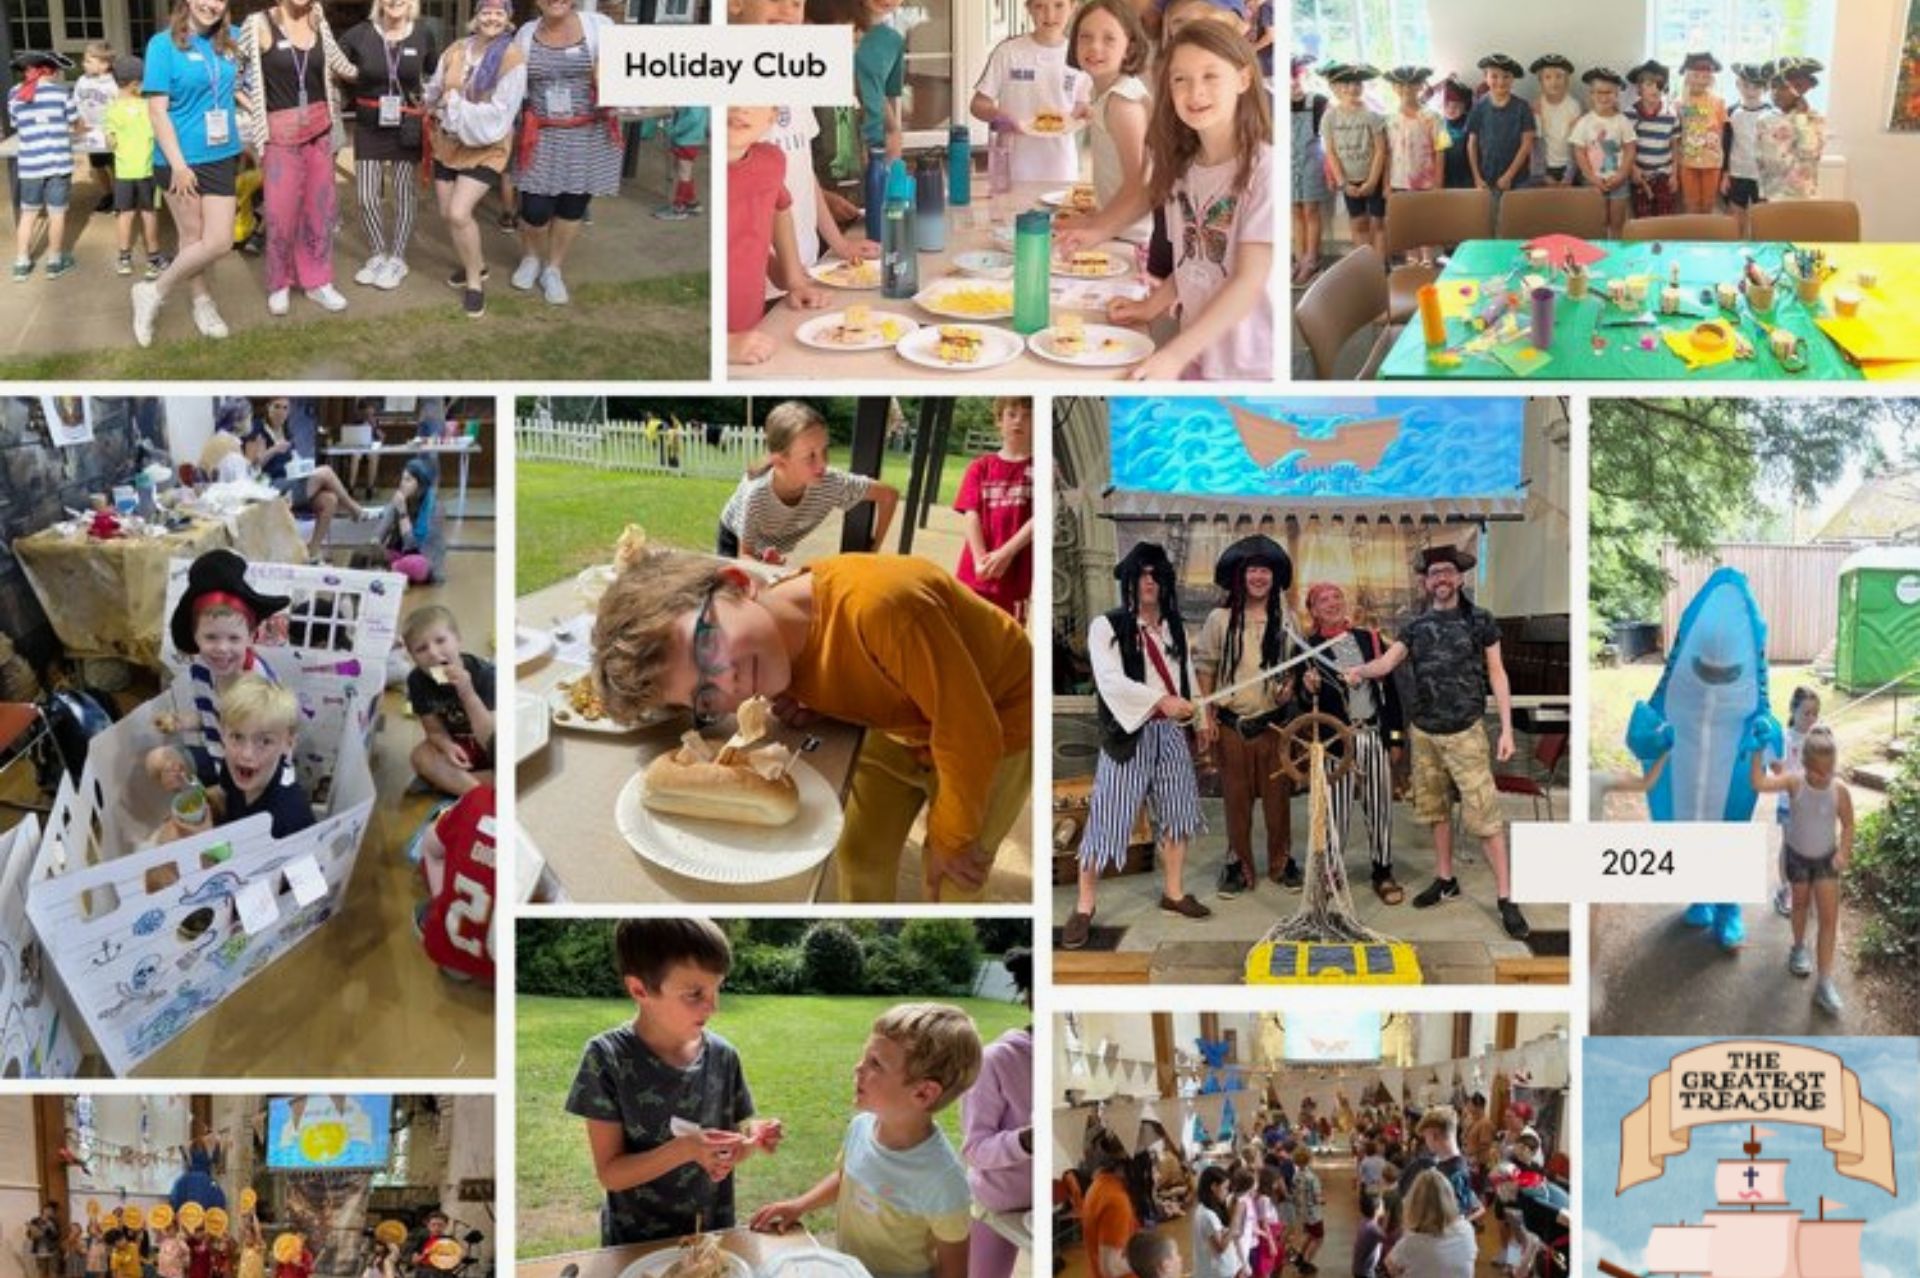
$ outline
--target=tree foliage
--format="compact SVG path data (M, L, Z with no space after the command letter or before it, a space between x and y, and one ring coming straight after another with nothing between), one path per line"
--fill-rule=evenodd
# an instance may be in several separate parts
M1768 504L1767 493L1784 493L1795 503L1812 504L1855 463L1869 473L1904 457L1920 435L1920 404L1904 399L1594 399L1591 412L1589 547L1590 595L1595 625L1656 616L1669 583L1659 561L1662 544L1671 541L1685 555L1708 555L1719 540L1765 532L1784 512ZM1899 428L1899 459L1886 456L1875 431L1889 422Z

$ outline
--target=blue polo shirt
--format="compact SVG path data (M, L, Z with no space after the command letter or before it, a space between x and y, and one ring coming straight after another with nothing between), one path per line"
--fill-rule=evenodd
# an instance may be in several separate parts
M154 34L147 47L142 92L148 95L164 95L183 158L190 167L237 157L242 149L235 99L239 70L236 60L218 55L210 38L197 34L190 36L187 49L177 47L169 29ZM206 117L211 110L219 110L227 117L226 142L218 147L207 143ZM165 166L169 161L156 142L155 164Z

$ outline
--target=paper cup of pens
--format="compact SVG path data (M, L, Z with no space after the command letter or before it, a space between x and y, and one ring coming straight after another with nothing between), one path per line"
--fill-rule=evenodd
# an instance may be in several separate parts
M1732 311L1737 308L1739 289L1735 283L1723 282L1716 287L1716 295L1719 306L1723 309Z
M1862 295L1858 290L1851 288L1843 288L1836 290L1833 299L1834 313L1841 318L1851 318L1858 315L1862 302Z
M1570 300L1579 300L1587 297L1589 290L1589 277L1585 270L1576 268L1567 275L1567 295Z
M1756 312L1763 314L1772 311L1775 301L1776 286L1770 281L1756 281L1747 283L1747 297L1750 307Z
M1820 296L1821 282L1817 275L1812 277L1797 277L1795 283L1796 296L1801 303L1810 306L1817 305Z

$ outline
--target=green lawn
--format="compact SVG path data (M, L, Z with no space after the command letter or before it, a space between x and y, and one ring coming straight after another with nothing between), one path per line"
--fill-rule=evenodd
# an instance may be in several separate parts
M366 319L323 319L244 326L225 341L188 340L142 349L133 346L0 361L0 376L12 380L231 380L239 371L254 379L343 379L360 380L611 379L665 380L708 369L708 280L704 266L700 271L627 283L584 283L573 289L571 305L557 308L498 286L488 291L486 318L474 323L463 317L455 294L447 292L448 304Z
M651 539L680 548L712 551L720 513L736 481L620 473L564 463L518 462L516 472L521 529L518 546L516 594L524 595L571 576L587 567L611 561L613 545L628 521L641 523ZM939 492L941 506L951 506L969 458L951 453L944 465ZM889 450L883 461L882 478L905 496L910 476L909 455ZM844 469L849 465L849 448L837 445L830 454L830 464Z
M900 1000L880 998L771 997L726 995L711 1028L733 1044L741 1056L759 1115L783 1119L787 1135L778 1156L752 1158L741 1167L736 1199L742 1225L758 1205L801 1193L830 1170L851 1115L852 1071L876 1014ZM517 1254L524 1257L598 1246L598 1210L603 1197L591 1169L582 1121L564 1112L564 1102L586 1040L632 1017L633 1005L620 1001L524 997L517 999ZM967 999L955 1001L973 1016L985 1042L1032 1019L1027 1009L1016 1004ZM958 1103L940 1112L940 1123L958 1148ZM831 1214L822 1212L808 1222L814 1229L831 1228Z

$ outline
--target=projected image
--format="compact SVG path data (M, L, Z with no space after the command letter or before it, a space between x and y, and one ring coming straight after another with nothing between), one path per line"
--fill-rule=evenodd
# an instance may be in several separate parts
M1225 497L1286 498L1360 497L1409 501L1519 496L1523 490L1524 400L1357 397L1296 399L1223 399L1115 398L1111 403L1114 486L1121 489Z
M1284 1041L1284 1060L1291 1063L1378 1061L1381 1057L1381 1018L1378 1012L1331 1012L1327 1013L1290 1013L1286 1019L1288 1031Z
M327 1170L386 1166L389 1159L392 1098L385 1095L338 1095L273 1098L269 1104L268 1167L278 1170Z

